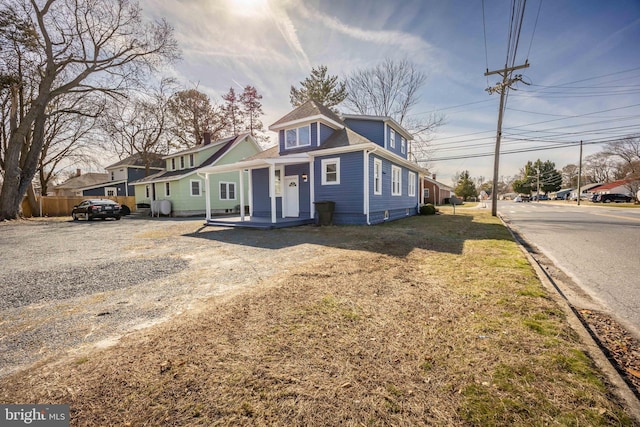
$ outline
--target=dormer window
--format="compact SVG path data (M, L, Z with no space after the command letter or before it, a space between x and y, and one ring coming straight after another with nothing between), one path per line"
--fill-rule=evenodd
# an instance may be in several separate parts
M185 167L185 161L184 156L181 156L180 159L180 169L184 169Z
M194 167L195 166L194 155L192 152L190 155L189 153L189 163L190 167Z
M176 163L175 158L171 158L171 170L176 170Z
M310 128L309 125L293 129L289 129L285 131L285 148L289 149L294 148L306 146L310 146Z

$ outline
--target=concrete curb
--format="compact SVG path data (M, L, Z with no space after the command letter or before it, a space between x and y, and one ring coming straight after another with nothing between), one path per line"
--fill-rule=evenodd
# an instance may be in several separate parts
M515 235L513 231L500 215L497 216L508 230L533 268L544 287L550 292L550 294L563 310L566 315L567 321L572 328L579 336L584 344L586 351L610 383L612 392L619 398L635 421L640 425L640 402L625 380L621 376L601 349L576 313L574 307L571 302L557 285L553 279L545 271L525 247L519 237Z

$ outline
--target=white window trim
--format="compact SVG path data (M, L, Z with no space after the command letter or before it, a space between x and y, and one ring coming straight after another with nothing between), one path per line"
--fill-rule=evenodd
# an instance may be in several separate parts
M190 180L189 184L190 194L193 197L198 197L202 196L202 181L200 180ZM193 183L198 183L198 190L197 194L194 194L193 191Z
M284 146L285 150L288 149L294 149L302 147L306 147L311 146L311 128L310 124L308 125L302 126L294 128L284 129ZM300 140L299 131L302 128L307 128L309 133L308 144L300 144ZM292 146L287 146L287 132L295 130L296 134L296 145Z
M401 137L401 153L404 154L406 153L406 141L404 137Z
M381 159L374 158L374 195L382 195L382 174L383 176L382 170L383 164ZM376 176L376 167L378 167L378 176ZM378 178L377 182L376 178Z
M429 188L425 188L424 191L424 197L426 198L430 198L430 190Z
M409 171L408 176L408 196L411 197L415 197L416 193L416 174L413 172Z
M165 182L164 188L165 192L165 197L170 197L171 195L171 191L170 182Z
M402 194L402 170L399 166L392 165L392 196L401 196ZM396 172L398 178L397 182L397 186L393 184L395 184ZM396 187L397 189L399 191L396 191Z
M176 170L176 163L175 158L171 158L170 160L171 166L171 170Z
M321 159L321 185L340 185L340 158L330 158L328 159ZM327 176L326 167L331 164L336 164L336 181L327 181Z
M274 187L275 196L277 197L281 197L282 195L282 188L284 176L284 168L285 167L281 166L280 167L276 167L274 170L274 177L273 175L274 183ZM279 172L280 178L280 184L278 189L278 187L275 183L276 176L275 176L277 172ZM273 197L273 194L270 194L270 197ZM270 190L271 192L271 187Z
M234 182L228 182L223 181L219 182L219 190L221 185L225 185L226 187L226 192L227 198L222 198L222 192L219 193L219 200L224 201L233 200L237 200L237 184ZM229 198L229 186L233 184L234 190L234 196L233 198Z
M180 156L180 169L184 169L185 168L185 164L186 164L184 156Z
M195 157L193 153L189 154L189 163L190 167L194 167L195 165Z
M150 191L151 193L150 185L147 184L145 187L145 198L150 198Z
M391 148L395 148L395 132L393 128L390 128L390 146Z
M117 187L105 187L105 196L108 197L116 197L117 195ZM110 193L108 192L113 191L113 195L108 194Z

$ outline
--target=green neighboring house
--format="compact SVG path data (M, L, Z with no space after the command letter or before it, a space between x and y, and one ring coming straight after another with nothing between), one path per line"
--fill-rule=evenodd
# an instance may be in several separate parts
M198 172L200 167L231 164L263 151L251 134L247 133L212 142L209 134L205 134L203 142L195 147L171 154L162 158L166 163L167 169L134 182L136 203L140 207L147 205L152 208L152 213L159 210L163 214L167 214L169 209L172 216L198 216L207 214L205 191L210 193L210 214L215 215L239 212L240 196L238 192L241 182L246 201L248 192L248 180L241 180L238 172L222 173L208 177L208 186L204 175Z

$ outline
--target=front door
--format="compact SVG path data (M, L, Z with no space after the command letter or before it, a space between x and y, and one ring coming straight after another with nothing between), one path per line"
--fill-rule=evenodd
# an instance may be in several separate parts
M283 208L285 217L299 217L299 187L298 176L296 175L294 176L285 176L284 181L284 186L285 188L283 202L284 206Z

